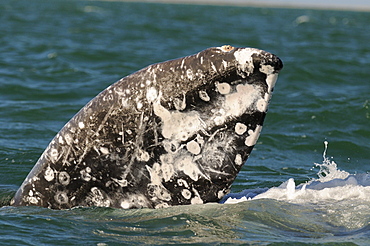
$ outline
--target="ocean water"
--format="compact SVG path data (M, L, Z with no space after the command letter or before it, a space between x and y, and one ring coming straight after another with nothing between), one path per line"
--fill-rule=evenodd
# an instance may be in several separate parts
M160 245L164 244L189 245L227 244L268 245L370 245L370 178L367 174L370 168L370 12L362 12L294 9L254 8L249 7L138 3L106 1L2 0L0 6L0 201L0 245ZM150 64L195 53L206 48L225 44L263 49L276 54L283 60L285 66L279 77L259 141L233 185L231 198L224 203L174 207L154 210L150 209L128 210L105 208L81 208L58 211L35 207L11 207L6 205L52 138L71 117L92 98L115 81Z

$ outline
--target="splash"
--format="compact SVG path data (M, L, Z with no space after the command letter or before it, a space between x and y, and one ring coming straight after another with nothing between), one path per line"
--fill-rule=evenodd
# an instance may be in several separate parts
M327 182L336 179L343 179L347 178L350 174L348 172L342 171L337 168L337 164L333 161L329 159L326 155L328 147L328 142L324 140L324 144L325 148L323 154L323 163L321 164L315 163L315 166L320 168L319 172L317 174L319 179L317 181L323 182Z
M366 173L360 174L351 174L338 168L337 164L332 160L326 156L328 147L328 141L324 142L325 148L323 154L323 161L321 164L315 163L315 166L320 168L317 174L318 178L309 181L303 184L296 185L294 178L291 178L283 183L279 186L268 189L249 189L237 194L231 194L224 198L221 202L230 204L231 203L237 203L249 200L263 199L264 198L279 200L299 204L322 204L343 201L351 201L358 200L362 202L366 201L370 201L370 175Z

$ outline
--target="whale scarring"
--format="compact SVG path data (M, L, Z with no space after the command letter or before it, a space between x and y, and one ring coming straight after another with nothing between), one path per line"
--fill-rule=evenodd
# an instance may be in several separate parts
M227 193L234 179L249 155L258 138L277 77L277 73L282 69L282 62L274 55L258 49L223 46L208 49L191 56L152 65L121 79L94 98L68 122L50 143L12 200L12 205L34 205L58 209L63 209L78 206L95 206L129 208L137 208L146 207L157 208L183 204L197 204L219 200Z

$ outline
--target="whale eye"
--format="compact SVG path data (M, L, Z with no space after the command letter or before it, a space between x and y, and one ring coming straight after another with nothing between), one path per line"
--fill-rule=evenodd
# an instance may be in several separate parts
M221 48L222 51L227 52L231 51L236 47L234 47L230 45L223 45Z

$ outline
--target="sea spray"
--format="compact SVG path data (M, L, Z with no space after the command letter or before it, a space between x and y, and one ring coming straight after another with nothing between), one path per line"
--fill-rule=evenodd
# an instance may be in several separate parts
M237 203L249 200L262 199L271 199L290 202L290 203L303 204L321 204L330 203L334 201L349 201L360 200L356 202L361 203L365 201L370 201L370 175L366 173L360 174L351 174L345 171L338 169L337 165L334 161L327 157L328 142L326 140L324 143L325 148L323 154L323 162L320 164L315 162L315 166L320 168L317 174L318 178L314 179L302 184L296 185L294 178L291 178L284 182L279 187L266 188L248 189L236 194L230 194L221 201L224 203Z
M337 168L337 164L332 160L331 160L326 156L328 147L328 142L324 140L324 144L325 148L323 154L323 163L319 164L320 163L315 163L315 166L320 168L319 172L317 173L318 179L321 182L326 182L335 179L339 178L340 179L344 179L348 177L350 173L343 171L342 171Z

